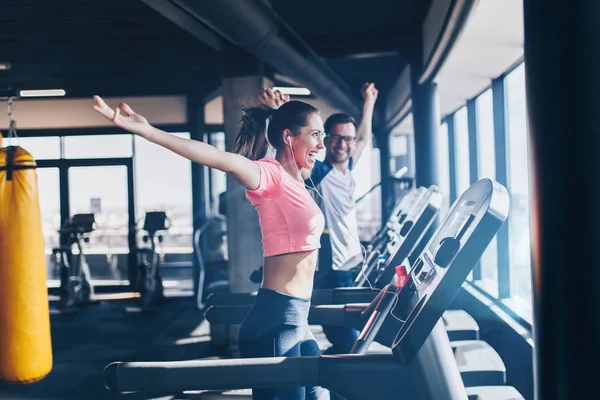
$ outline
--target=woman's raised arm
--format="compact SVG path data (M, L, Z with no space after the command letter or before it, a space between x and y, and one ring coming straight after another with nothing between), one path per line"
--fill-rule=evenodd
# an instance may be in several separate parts
M179 137L153 127L142 115L135 113L126 103L121 103L116 110L110 108L100 96L94 96L96 103L93 108L99 113L119 127L146 139L151 142L166 148L179 155L199 164L218 169L231 175L247 189L253 190L257 188L260 182L260 168L255 162L235 153L225 152L203 142Z

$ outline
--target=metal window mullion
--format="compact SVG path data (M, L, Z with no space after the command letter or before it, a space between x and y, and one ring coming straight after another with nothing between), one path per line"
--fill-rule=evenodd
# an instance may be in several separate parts
M467 113L469 160L469 169L470 183L473 184L478 180L478 165L477 142L477 110L476 99L467 100ZM473 280L481 280L482 277L481 264L479 260L473 269Z
M506 110L506 104L504 78L492 80L494 131L495 165L496 173L496 181L502 185L508 188L508 165L507 161L508 151L507 147ZM498 277L498 292L500 300L510 297L511 290L510 285L509 233L507 220L502 226L497 234L497 255Z

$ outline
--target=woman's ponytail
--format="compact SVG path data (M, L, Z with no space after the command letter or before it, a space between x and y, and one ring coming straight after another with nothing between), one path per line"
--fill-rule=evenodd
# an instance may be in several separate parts
M239 154L251 160L258 160L265 157L269 148L269 144L266 132L266 120L274 114L275 110L267 106L259 106L257 107L243 108L242 113L241 127L233 146L232 152Z

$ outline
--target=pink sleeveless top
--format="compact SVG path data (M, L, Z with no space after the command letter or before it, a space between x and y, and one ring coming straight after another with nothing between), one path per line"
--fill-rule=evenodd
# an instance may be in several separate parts
M320 238L324 228L324 216L303 183L291 177L275 159L264 158L256 162L260 169L260 182L257 190L246 190L246 196L255 207L258 213L262 236L264 257L296 252L312 250L320 248Z

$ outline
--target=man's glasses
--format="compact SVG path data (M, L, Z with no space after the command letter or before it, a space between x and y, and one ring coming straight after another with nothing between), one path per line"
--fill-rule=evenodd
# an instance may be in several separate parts
M348 144L350 144L356 140L356 136L344 136L332 134L328 134L330 135L327 135L327 140L332 142L335 143L339 143L343 140Z

